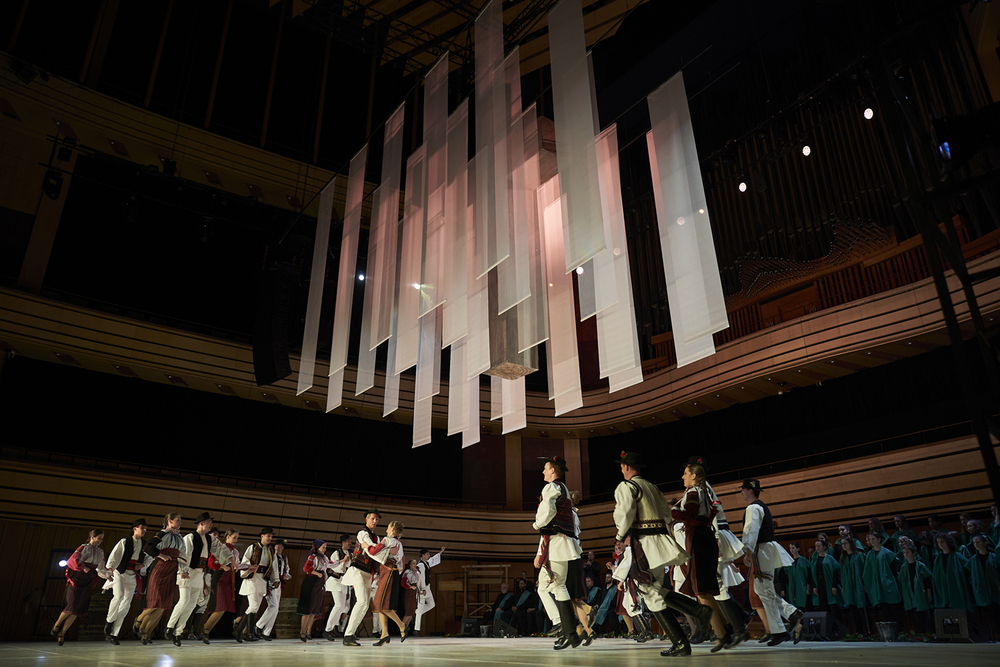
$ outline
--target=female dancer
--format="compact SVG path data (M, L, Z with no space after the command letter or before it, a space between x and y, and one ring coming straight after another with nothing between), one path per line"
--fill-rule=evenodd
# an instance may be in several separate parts
M178 558L182 544L180 529L182 519L180 514L170 513L165 516L161 530L150 541L151 546L159 552L149 577L145 607L133 624L133 629L145 645L150 643L153 630L159 625L163 612L172 610L178 596L176 580L178 569Z
M417 593L420 583L420 576L417 559L412 559L408 562L407 567L402 576L402 586L404 593L404 616L402 620L404 628L408 628L410 621L416 613L417 605Z
M297 613L301 616L300 635L300 640L305 643L311 634L311 628L314 621L323 616L323 604L327 572L331 565L326 555L327 546L326 542L320 539L315 539L310 554L304 565L303 570L307 576L302 584L297 609Z
M78 617L86 614L89 608L91 596L96 584L97 577L111 581L114 573L105 567L106 557L100 546L104 537L104 532L98 528L90 531L88 541L78 547L67 562L65 575L67 580L66 595L66 606L49 634L57 637L59 646L63 646L66 633Z
M713 520L717 512L706 489L706 472L703 464L693 463L686 466L682 478L686 491L680 500L672 509L672 519L684 523L685 548L691 558L687 565L688 570L685 585L685 591L695 595L701 603L713 610L712 626L718 640L718 647L723 648L726 634L722 621L721 611L715 601L715 596L719 594L718 574L719 546L713 527Z
M381 634L379 641L373 646L381 646L389 643L388 626L388 619L392 619L400 629L401 642L406 640L405 627L395 610L398 600L399 582L404 565L402 544L398 538L403 534L403 524L399 521L389 522L386 536L380 541L384 548L372 557L380 563L378 586L372 602L372 611L378 613L380 618Z
M215 608L204 624L203 637L208 638L212 630L226 612L238 614L236 621L238 623L246 606L246 597L236 596L235 578L236 572L242 568L241 557L236 545L240 535L238 531L231 529L224 534L224 545L232 553L232 560L224 566L213 554L209 556L208 565L209 569L220 572L215 585ZM236 633L236 641L242 643L242 633Z
M716 511L713 528L719 544L719 557L717 575L719 594L714 597L721 617L716 621L726 626L726 634L711 651L716 653L722 648L731 649L750 638L746 625L742 608L729 594L729 588L741 585L745 580L732 563L743 553L743 544L731 531L722 504L711 485L706 480L705 487L709 500ZM689 464L701 465L707 476L708 466L703 458L694 456L689 460Z

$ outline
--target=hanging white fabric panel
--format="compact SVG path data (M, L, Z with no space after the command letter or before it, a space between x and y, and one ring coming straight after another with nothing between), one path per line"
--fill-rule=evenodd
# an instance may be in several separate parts
M481 277L507 257L510 253L506 190L506 125L503 59L504 54L502 8L501 0L490 0L475 21L476 113L476 158L478 163L476 189L475 277Z
M510 256L497 266L498 304L498 313L502 313L531 297L529 257L524 133L522 122L523 115L520 80L520 59L519 50L516 46L504 61L505 97L504 113L506 136L506 176L507 210L509 218Z
M521 376L513 380L503 380L504 416L502 422L502 434L508 434L526 428L526 390L525 377Z
M469 426L469 393L467 385L470 381L465 371L466 363L466 340L463 338L451 344L448 393L448 425L447 434L451 436L466 431ZM474 381L478 383L478 377Z
M611 306L597 313L598 352L600 377L604 378L641 365L632 292L620 181L616 125L612 125L598 136L597 145L602 211L611 239L611 246L598 257L608 256L612 259L610 281L616 283L616 290L621 298Z
M432 441L432 422L433 400L429 398L423 401L415 401L414 406L413 437L413 448L428 444Z
M377 289L375 283L370 278L376 263L376 248L370 245L365 272L366 279L365 284L362 321L359 338L359 355L355 395L359 395L374 386L374 381L376 354L375 349L371 344L373 311L374 307L374 293ZM374 191L372 196L373 210L381 203L381 186ZM328 402L328 411L331 409Z
M660 197L657 201L657 213L672 322L682 321L683 343L689 344L729 327L706 199L682 73L678 73L647 97L651 123L651 139L650 162L654 172L654 192L659 191ZM675 343L679 333L674 326Z
M594 144L594 123L584 33L582 6L579 0L562 0L549 12L548 20L554 115L560 188L563 195L564 265L566 272L576 269L605 248L605 236L601 213ZM554 272L557 265L549 263L550 272Z
M333 209L333 197L335 187L340 178L335 178L321 192L312 260L310 283L297 383L296 395L300 395L312 387L315 370L315 361L320 314L328 251L330 226Z
M424 120L423 136L426 149L426 202L423 252L421 256L420 301L420 317L443 304L445 212L445 200L447 181L448 72L448 57L445 53L432 68L425 79ZM463 155L462 164L467 161Z
M473 223L475 219L475 211L478 207L474 191L470 188L468 205L470 210L467 220L467 230L469 242L467 246L468 256L467 265L468 269L467 280L468 287L467 310L468 321L467 348L467 363L466 370L469 378L477 376L490 369L489 327L488 279L487 275L476 277L474 257L475 249ZM478 157L469 163L469 180L470 184L476 181Z
M466 389L468 397L469 424L467 429L463 431L463 448L476 444L480 441L481 434L480 417L480 406L481 398L479 381L479 377L475 376L466 382Z
M657 213L671 322L675 350L678 368L715 354L714 341L710 333L699 338L693 338L686 332L687 318L684 309L686 304L695 300L679 294L679 282L682 277L678 275L679 266L675 259L675 252L669 245L671 241L667 234L670 225L665 223L667 214L663 194L657 184L661 182L652 129L646 134L652 176L654 200ZM686 276L687 282L692 284L693 288L699 287L701 282L701 271L696 269L695 274ZM699 297L704 297L704 291L699 289ZM696 253L697 248L688 250ZM675 239L679 244L681 239ZM695 311L699 307L695 304ZM684 240L690 241L690 237Z
M330 376L327 391L327 401L325 411L328 413L340 406L342 404L344 379L345 369L341 369Z
M445 201L444 230L443 286L441 297L444 301L442 323L442 346L450 346L468 333L468 238L467 219L469 215L468 200L468 100L464 100L448 120L447 150L448 154L447 169L448 177Z
M538 194L537 190L540 186L540 141L538 136L536 107L533 103L523 114L522 121L524 132L525 158L525 177L527 209L528 256L530 287L530 297L517 305L518 323L518 351L522 352L543 342L548 338L548 305L545 262L539 221Z
M387 343L387 350L385 376L385 389L383 395L383 417L387 416L398 409L399 403L400 375L396 367L396 347L398 339L398 308L395 304L398 299L398 292L403 288L396 279L396 293L394 297L394 304L392 315L391 335ZM397 225L395 266L398 268L401 264L400 257L402 250L401 236L403 231L401 225Z
M382 173L380 205L376 219L376 226L372 234L377 245L376 262L373 270L366 278L374 281L371 348L375 347L391 336L392 314L394 302L396 270L395 231L399 216L400 177L401 171L404 113L405 105L401 105L386 122Z
M403 226L400 255L396 355L396 371L401 372L415 365L417 361L419 342L420 264L426 191L424 186L426 169L425 146L420 146L407 160Z
M350 163L343 228L339 258L338 277L330 360L330 374L347 366L351 318L355 285L362 207L364 195L367 160L367 144L352 159ZM372 214L376 212L373 207Z
M491 421L499 419L504 416L503 388L503 380L496 376L490 376L491 386L490 399L491 397L491 410L490 417Z
M546 345L549 385L549 398L555 401L556 417L582 405L582 388L577 344L576 323L572 276L560 270L548 272L549 338ZM564 257L562 207L559 194L559 177L555 176L539 188L539 213L544 232L544 249L547 265L561 267L561 262Z
M416 366L415 400L420 401L428 399L440 392L441 350L440 339L440 309L419 319L419 341L418 360Z

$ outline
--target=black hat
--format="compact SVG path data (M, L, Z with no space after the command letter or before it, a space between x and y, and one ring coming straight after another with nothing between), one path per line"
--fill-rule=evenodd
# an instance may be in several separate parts
M262 535L269 534L273 535L274 534L274 530L272 528L268 527L262 527L260 530L259 534Z
M742 484L741 489L748 489L759 495L761 491L761 486L759 480L749 478L745 478Z
M557 466L561 468L563 472L569 471L565 458L561 457L557 455L555 455L550 458L546 459L546 463L552 464L554 468Z
M700 456L694 455L689 458L688 465L699 465L705 470L706 476L709 472L709 468L705 459Z
M132 527L135 528L133 527L143 526L148 527L148 525L145 519L138 519L133 522Z
M214 521L214 518L207 512L203 512L195 518L194 523L196 525L206 521Z
M620 454L620 458L614 462L624 464L625 464L633 468L639 468L643 465L642 456L640 453L631 452L627 452L623 450Z
M380 520L382 517L381 513L375 508L371 508L364 513L364 516L367 520L367 516L371 514L375 514Z

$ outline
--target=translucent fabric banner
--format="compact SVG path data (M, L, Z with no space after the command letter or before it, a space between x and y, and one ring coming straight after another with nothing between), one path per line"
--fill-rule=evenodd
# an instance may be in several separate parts
M445 221L445 201L447 181L448 77L448 57L445 53L430 71L425 80L424 117L424 144L426 148L426 209L424 217L424 245L421 257L419 316L423 316L443 303L445 254L444 250L446 226ZM463 154L461 162L464 166L467 161L467 156Z
M418 359L416 367L415 401L421 401L429 399L440 392L441 353L440 334L440 309L430 313L419 319L419 342Z
M467 220L469 215L468 198L468 100L464 100L448 119L447 149L448 153L447 171L448 177L445 201L444 230L443 286L441 295L444 302L442 308L442 346L450 346L468 333L468 237Z
M490 419L493 420L501 419L504 415L505 406L503 400L503 380L496 376L490 376L491 388L490 396L491 398L491 406Z
M359 354L355 395L359 395L374 386L376 352L371 343L374 293L377 289L374 282L370 278L376 263L376 249L370 245L367 259L362 321L359 338ZM381 186L374 191L372 196L373 210L380 205L381 197Z
M421 146L407 159L406 182L404 197L404 211L400 258L399 275L397 337L396 346L396 372L401 372L415 365L417 361L419 342L420 266L423 224L425 208L425 147Z
M678 73L647 97L651 124L649 135L651 167L654 171L654 193L658 191L657 213L672 322L681 321L686 345L729 327L706 199L682 73ZM675 326L674 334L676 343L678 333Z
M396 253L394 245L395 231L399 218L399 205L404 113L405 105L401 105L386 122L382 173L380 205L372 234L377 245L376 261L373 272L365 275L374 282L371 348L375 347L391 336L392 314L394 303L396 269L395 264Z
M650 159L654 198L660 232L661 245L674 344L678 368L715 354L714 341L710 333L699 338L692 338L686 330L687 319L683 304L693 301L679 294L679 281L682 277L677 271L682 267L675 260L675 253L668 245L671 241L667 235L670 225L665 223L667 214L663 194L657 184L661 182L655 150L653 132L649 131L646 136ZM700 287L701 277L700 269L696 269L693 274L683 277L695 287ZM699 289L699 295L703 296L704 292Z
M327 399L325 411L328 413L340 406L342 404L344 379L345 369L341 369L330 376L327 391Z
M549 385L549 398L555 402L556 417L582 405L582 389L576 331L576 320L572 276L560 270L548 272L549 335L546 350ZM559 192L559 177L555 176L539 188L539 213L544 233L544 249L547 265L560 267L564 257L562 209Z
M387 416L399 408L400 375L396 365L396 347L398 339L398 308L394 305L392 316L391 336L388 340L385 375L385 389L383 395L383 417ZM397 225L395 267L401 266L400 257L402 250L401 236L402 232L401 225ZM394 297L394 302L398 300L399 291L404 288L396 278L396 293Z
M367 145L351 159L348 179L345 212L339 258L337 289L331 346L330 367L330 374L347 366L350 329L354 290L356 282L355 272L357 263L362 207L364 195L367 160Z
M321 191L312 260L310 284L297 382L296 395L300 395L312 387L315 370L315 362L321 305L326 272L326 258L328 253L329 235L333 206L334 189L340 178L335 178Z
M523 114L522 123L524 130L525 160L525 177L527 208L528 250L530 290L530 297L517 305L518 337L518 351L522 352L543 342L548 339L548 306L546 278L546 267L543 254L542 232L539 220L538 195L537 191L540 186L540 139L538 135L536 107L533 103Z
M466 390L468 393L469 424L467 429L463 431L463 448L476 444L480 441L481 434L480 419L480 407L481 397L479 381L479 377L475 376L469 380L466 385Z
M414 401L413 439L413 448L425 445L430 443L432 439L432 423L433 399L430 398L423 401Z
M513 380L503 380L504 416L502 422L502 434L508 434L526 428L526 388L525 377L521 376Z
M476 125L475 129L477 170L476 175L476 197L478 204L475 211L475 277L482 277L510 254L506 188L506 114L504 109L506 101L503 62L504 53L502 7L501 0L490 0L475 21L476 113Z
M612 125L597 137L597 149L602 213L611 238L611 247L602 252L593 262L606 255L612 260L608 281L613 283L620 298L609 307L597 313L598 356L600 377L604 378L641 365L630 273L620 179L616 125Z
M506 134L506 176L507 210L509 218L510 256L497 266L498 292L498 313L503 313L531 296L528 237L527 202L525 167L525 147L522 120L523 115L520 82L520 59L519 50L516 46L504 62L505 96L504 114Z
M469 190L469 205L470 213L467 217L467 230L469 242L467 247L468 255L467 265L468 269L467 280L468 287L467 308L467 365L466 370L469 378L475 377L490 369L488 276L476 277L474 257L475 251L473 223L478 205L473 190ZM478 158L469 163L470 184L476 180Z
M448 397L448 425L447 434L451 436L466 431L469 426L469 397L468 384L475 381L478 386L478 378L471 381L467 379L465 354L466 350L466 340L463 338L451 344L450 349L450 359Z
M549 12L548 21L551 62L554 118L561 191L563 195L564 265L566 272L572 271L594 257L605 248L605 235L601 213L594 144L594 125L581 3L577 0L562 0ZM549 263L550 273L554 272L557 265Z

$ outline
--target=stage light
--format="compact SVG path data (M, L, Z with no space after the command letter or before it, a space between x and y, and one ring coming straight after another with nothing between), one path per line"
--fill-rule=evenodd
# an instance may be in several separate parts
M363 274L359 274L358 276L358 280L363 282L365 279L365 275Z
M802 149L802 155L808 157L811 153L811 147L808 145L804 145Z
M67 560L60 560L58 564L59 567L64 568L67 566L68 562Z
M416 289L420 290L420 284L416 283L415 282L412 286Z
M870 120L874 117L874 110L870 107L866 107L863 113L865 119Z
M739 184L738 188L741 193L745 193L747 190L747 186L746 182L742 181Z
M582 275L584 272L584 270L582 266L576 268L576 272L578 275Z

